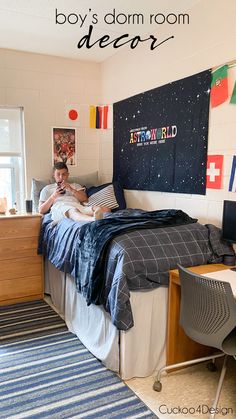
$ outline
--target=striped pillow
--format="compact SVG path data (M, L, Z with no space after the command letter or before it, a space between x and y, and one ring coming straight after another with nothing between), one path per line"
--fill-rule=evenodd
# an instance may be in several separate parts
M88 203L89 205L98 206L102 206L107 207L111 209L114 209L119 207L119 205L116 199L114 191L114 188L112 184L111 184L96 192L90 196L89 195Z

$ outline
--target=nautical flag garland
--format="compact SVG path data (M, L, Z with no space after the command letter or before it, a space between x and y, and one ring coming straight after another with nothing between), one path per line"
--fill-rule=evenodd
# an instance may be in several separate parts
M90 107L90 111L89 124L90 128L96 128L96 107L92 105Z
M206 188L215 189L221 189L222 185L222 177L223 159L224 155L208 155L207 164L207 176Z
M228 66L224 65L212 73L211 92L211 107L215 107L221 104L227 100L228 96Z
M234 156L233 157L231 172L230 180L229 185L229 191L234 192L236 192L236 155Z
M108 107L107 105L103 107L103 124L102 128L105 129L109 128L108 127Z
M108 127L108 106L96 106L91 105L90 108L90 128L105 129L109 128Z
M71 121L78 121L79 117L79 104L67 104L66 107L66 117Z
M230 101L231 104L236 104L236 83L235 81L234 87Z

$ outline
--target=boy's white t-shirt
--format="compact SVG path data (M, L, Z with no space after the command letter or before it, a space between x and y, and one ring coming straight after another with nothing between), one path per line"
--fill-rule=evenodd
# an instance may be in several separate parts
M53 221L58 221L62 219L65 215L66 212L73 207L78 207L82 204L79 204L77 199L75 198L70 190L65 190L65 193L57 197L54 202L50 210L51 212L51 216ZM42 190L40 194L39 202L44 202L53 194L57 187L56 183L52 184L50 184L45 186ZM73 183L71 184L72 188L77 190L81 188L82 188L81 184Z
M54 193L54 192L57 188L57 184L55 183L47 185L41 190L40 194L39 201L44 202ZM65 194L63 194L57 198L56 198L55 202L58 200L63 202L68 200L69 196L71 198L73 198L73 200L69 199L69 201L76 202L78 202L76 198L75 198L70 190L65 190ZM73 183L71 184L72 188L77 190L83 187L81 185L76 183Z

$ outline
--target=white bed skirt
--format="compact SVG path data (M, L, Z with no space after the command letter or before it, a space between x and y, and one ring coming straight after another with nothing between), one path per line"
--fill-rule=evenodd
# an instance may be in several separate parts
M91 305L87 306L84 298L76 291L74 279L70 275L66 275L59 271L49 262L45 264L45 292L51 295L52 302L59 314L63 317L70 331L76 334L81 341L91 353L101 360L106 367L119 373L122 379L129 379L135 377L145 377L151 375L155 370L160 368L165 365L166 361L165 349L167 320L168 288L162 287L149 291L131 291L131 304L134 321L134 327L127 331L118 331L111 321L109 314L100 306Z

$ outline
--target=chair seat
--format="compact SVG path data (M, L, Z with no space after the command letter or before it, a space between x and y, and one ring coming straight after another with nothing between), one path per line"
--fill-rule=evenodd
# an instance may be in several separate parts
M236 326L232 331L224 340L222 344L222 349L224 352L225 353L229 355L234 356L236 355Z

